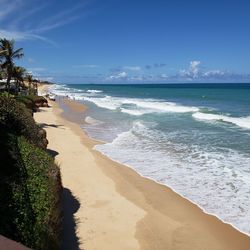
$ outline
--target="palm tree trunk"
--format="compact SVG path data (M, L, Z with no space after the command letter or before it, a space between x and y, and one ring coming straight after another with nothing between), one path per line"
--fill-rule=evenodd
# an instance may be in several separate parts
M12 70L11 65L8 65L7 68L7 81L6 84L7 86L8 98L10 94L10 87L12 74Z
M7 86L8 98L10 94L10 84L11 78L11 74L12 73L8 72L7 82L6 83Z
M19 81L20 80L16 79L15 86L15 94L17 95L19 91Z

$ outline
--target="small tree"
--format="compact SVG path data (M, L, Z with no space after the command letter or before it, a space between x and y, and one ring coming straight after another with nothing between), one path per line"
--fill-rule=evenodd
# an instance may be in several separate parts
M17 94L18 93L20 88L21 83L23 83L24 77L25 71L26 73L26 69L22 67L16 66L13 69L13 77L15 78L16 82L15 90Z
M19 59L23 57L24 56L22 47L16 50L14 48L14 40L0 39L0 43L1 57L3 60L1 67L6 69L7 73L6 90L7 88L9 94L10 90L10 82L13 75L14 61L15 59Z
M32 91L32 87L31 87L33 83L33 78L32 74L27 74L27 77L29 89L29 93L30 95Z
M3 78L3 73L2 62L3 58L4 50L0 49L0 80L4 79Z

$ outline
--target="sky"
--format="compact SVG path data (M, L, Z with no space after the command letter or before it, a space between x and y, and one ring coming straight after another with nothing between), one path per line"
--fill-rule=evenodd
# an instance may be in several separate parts
M15 46L24 48L25 57L15 63L27 68L35 77L59 83L146 83L213 82L250 82L250 0L59 0L0 0L0 38L15 39Z

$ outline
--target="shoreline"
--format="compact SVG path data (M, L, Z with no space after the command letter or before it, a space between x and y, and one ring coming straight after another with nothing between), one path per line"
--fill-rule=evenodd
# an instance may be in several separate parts
M93 138L89 135L87 133L83 128L81 128L84 134L92 140L94 141L94 144L93 149L105 157L106 157L116 163L124 166L132 170L141 177L149 180L157 184L167 188L178 195L182 198L190 202L195 206L196 206L204 212L205 214L216 217L219 220L223 223L232 227L239 232L249 237L250 237L250 234L241 230L235 226L231 223L225 221L217 215L216 214L207 212L204 208L190 199L184 196L169 185L161 183L150 177L145 176L139 172L136 171L133 166L123 163L122 163L103 153L95 148L96 145L105 144L106 142L98 140L94 138ZM70 102L81 105L81 104L85 106L85 110L89 109L88 108L85 104L83 104L79 101L77 101L66 99L67 102ZM68 112L63 111L62 116L63 116ZM64 117L67 119L67 116Z
M145 176L139 172L136 171L133 166L127 165L129 164L122 163L105 154L104 154L93 147L93 150L97 151L97 152L102 154L103 156L108 158L114 162L118 164L122 165L132 170L141 177L153 182L156 184L160 185L169 189L173 192L180 196L182 198L193 204L193 205L198 207L200 209L206 214L210 216L214 216L215 217L223 223L232 227L239 232L249 237L250 237L250 234L246 232L242 231L232 224L228 222L225 221L215 214L207 212L204 208L190 199L184 196L172 187L166 184L161 183L150 177ZM90 137L90 139L95 141L95 139ZM96 144L104 143L106 142L102 142L98 143Z
M228 223L224 223L214 215L211 215L202 210L199 206L186 198L175 192L172 188L141 175L132 168L114 161L92 147L99 143L90 138L78 124L73 124L72 121L66 121L62 111L55 102L52 106L53 113L60 121L64 120L64 125L69 126L78 137L81 137L81 143L86 146L94 158L95 161L104 174L110 178L115 184L116 191L129 202L136 206L140 219L136 219L135 237L141 249L202 249L239 249L248 249L250 245L250 238ZM135 249L139 249L137 244L134 244ZM96 185L101 189L105 188L100 185ZM79 169L79 174L85 170ZM120 244L118 249L122 249ZM131 218L128 214L127 219ZM103 208L99 208L99 212ZM88 249L96 249L91 247ZM86 201L81 200L81 203ZM64 182L64 175L62 179Z
M103 153L95 148L96 145L105 144L106 142L93 138L82 128L81 128L83 133L93 141L94 143L93 149L105 157L106 157L116 163L124 166L131 169L137 174L141 177L149 180L152 181L157 184L167 188L178 195L182 198L190 202L195 206L202 210L205 214L216 217L219 220L223 223L232 227L236 230L245 235L249 237L250 237L250 233L245 232L241 230L235 226L231 223L225 221L217 215L216 214L207 212L204 208L190 199L184 196L169 185L161 183L150 177L145 176L139 172L136 171L133 166L123 163L122 163ZM73 106L80 106L80 105L84 106L83 111L84 112L88 109L87 105L84 104L79 101L68 99L64 99L59 105L63 103L67 102L68 105ZM67 117L67 112L62 108L63 111L61 115L66 119L70 119L71 118ZM79 121L73 119L70 121L78 123L79 127L80 125Z

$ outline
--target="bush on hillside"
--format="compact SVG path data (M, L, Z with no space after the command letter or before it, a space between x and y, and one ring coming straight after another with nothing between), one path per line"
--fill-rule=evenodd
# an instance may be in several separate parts
M30 95L28 96L16 96L16 100L19 102L24 104L28 109L32 110L32 112L36 112L39 107L48 107L48 103L47 99L42 96Z
M33 227L34 232L32 242L29 242L29 246L34 248L43 250L50 249L59 249L59 238L61 214L60 208L60 204L61 182L59 168L54 163L53 159L44 151L30 144L21 136L18 140L21 158L25 167L27 175L26 184L30 202L34 215L35 219Z
M33 101L37 104L40 105L40 103L43 104L44 103L48 103L48 101L42 96L32 95L30 95L26 97Z
M16 96L16 98L15 99L19 102L25 105L25 107L33 112L36 112L37 109L35 103L30 99L25 96Z
M26 171L21 159L18 146L17 136L10 134L5 132L0 129L0 137L1 145L0 156L1 160L0 175L0 199L1 203L0 210L0 234L4 235L15 240L26 242L32 239L33 231L32 227L33 223L33 214L32 209L29 202L27 202L28 198L28 193L26 190L25 180L27 176L26 175Z
M0 92L0 96L5 97L14 97L14 95L12 95L6 91L2 91L4 92Z
M61 213L60 207L61 183L59 168L54 163L53 159L43 150L31 144L23 137L17 137L16 135L0 133L0 137L3 148L0 152L0 156L2 162L0 170L1 177L0 182L0 198L1 202L0 211L0 234L12 239L20 242L27 246L37 250L50 250L59 249L59 241Z
M0 126L6 131L10 131L18 135L22 135L26 138L33 144L37 146L45 149L48 143L45 137L44 138L44 133L41 132L41 128L36 124L32 116L31 112L22 105L12 98L8 98L0 96Z
M53 158L47 154L44 150L46 146L43 141L46 137L45 131L40 129L36 124L30 112L23 105L12 98L0 97L0 140L1 144L0 157L1 161L0 170L0 234L12 239L20 242L33 249L42 250L59 249L59 237L61 213L59 204L61 192L61 186L60 173L58 168L54 163Z

